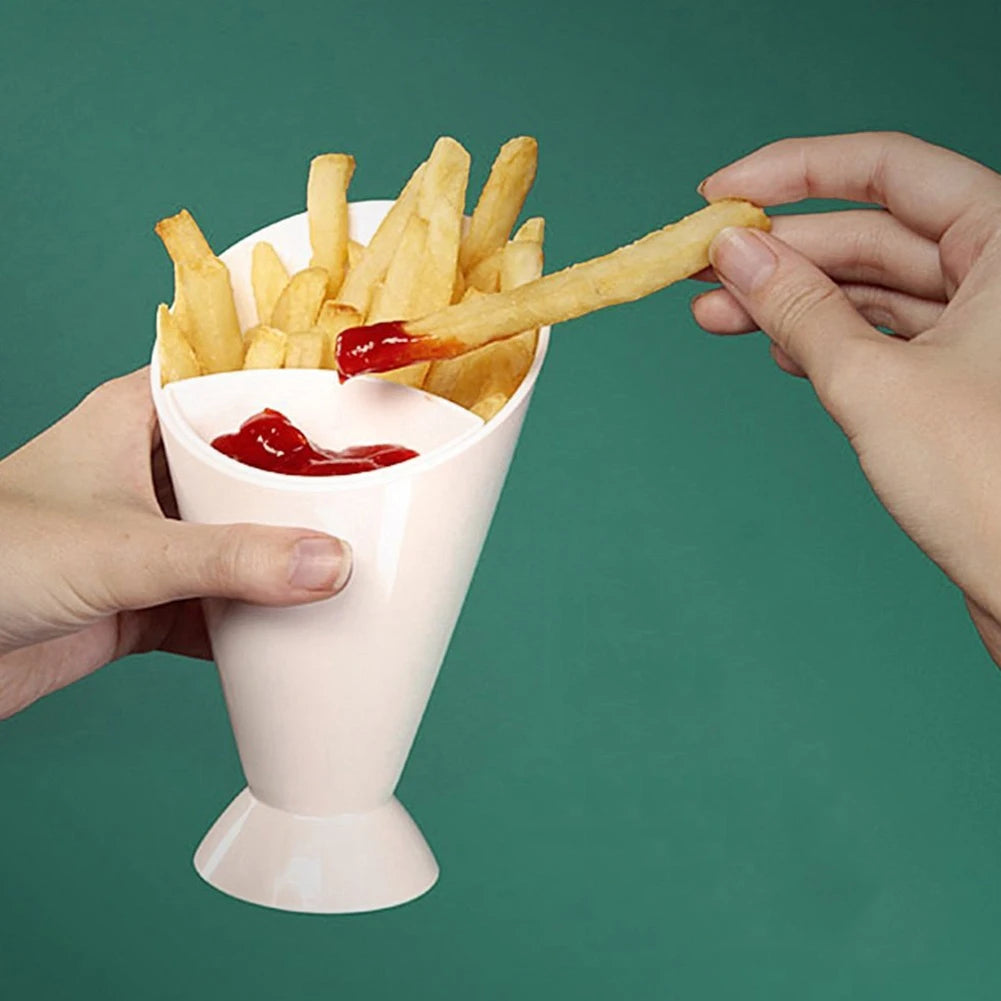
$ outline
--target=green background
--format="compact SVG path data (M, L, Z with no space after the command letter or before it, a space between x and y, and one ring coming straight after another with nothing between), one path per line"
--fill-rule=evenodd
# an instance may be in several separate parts
M847 446L805 386L771 366L760 336L724 341L699 333L686 307L692 288L681 287L558 330L485 552L399 792L436 848L444 873L431 895L397 910L342 919L290 915L241 904L206 887L189 865L197 839L243 783L215 675L207 665L159 654L120 663L0 724L0 996L5 998L712 999L997 998L1001 993L1001 683L948 583L899 531L873 498ZM331 148L356 154L355 198L391 195L440 132L458 136L472 152L477 185L499 143L514 133L536 134L543 158L530 209L547 215L550 268L600 252L698 206L695 184L713 168L766 141L788 135L879 128L910 130L1001 168L997 6L842 3L642 3L274 2L52 3L9 0L0 8L0 309L0 453L28 439L104 378L144 363L155 304L170 293L170 268L150 226L182 204L191 208L217 248L301 207L308 157ZM622 345L622 365L601 361L608 342Z

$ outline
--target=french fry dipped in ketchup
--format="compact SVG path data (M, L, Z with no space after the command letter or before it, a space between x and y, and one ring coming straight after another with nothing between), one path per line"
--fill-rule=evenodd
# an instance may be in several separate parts
M617 304L637 300L704 269L708 264L708 249L714 237L725 227L740 226L770 229L769 219L761 209L745 201L726 198L607 255L584 262L504 292L475 297L414 320L386 322L350 328L340 333L336 345L336 363L342 379L366 373L388 371L418 362L453 358L485 345L533 329L569 320Z

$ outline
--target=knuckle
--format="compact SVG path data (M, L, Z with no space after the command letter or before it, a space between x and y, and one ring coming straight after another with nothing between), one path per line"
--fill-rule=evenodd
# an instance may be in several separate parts
M839 292L834 284L794 284L790 283L773 291L776 302L776 333L781 341L791 342L795 340L802 328L808 323L811 316L838 296Z
M939 249L944 273L953 290L959 286L975 263L982 257L994 259L1001 254L1001 200L995 202L979 203L972 207L950 226L940 241Z
M891 237L887 223L889 218L885 213L873 212L876 217L869 226L859 228L855 233L853 250L855 263L860 277L868 281L881 279L887 270L888 260L888 242Z
M901 130L891 129L885 129L883 130L878 130L875 134L878 140L888 145L898 145L911 144L915 142L915 137Z
M244 578L247 574L248 566L254 564L253 548L248 544L245 533L237 526L224 526L217 529L216 541L205 569L207 586L217 589L222 589Z

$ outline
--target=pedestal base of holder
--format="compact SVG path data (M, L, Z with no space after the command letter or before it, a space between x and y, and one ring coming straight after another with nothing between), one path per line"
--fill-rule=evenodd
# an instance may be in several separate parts
M212 826L197 850L193 861L198 874L214 888L242 900L283 910L331 914L370 911L399 905L425 893L437 880L439 868L426 840L402 805L394 798L372 812L318 817L297 815L270 807L254 798L249 789L244 789Z

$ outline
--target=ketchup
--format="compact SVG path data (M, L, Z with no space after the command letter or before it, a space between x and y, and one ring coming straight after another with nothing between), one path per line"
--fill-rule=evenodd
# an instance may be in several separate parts
M342 382L351 377L370 372L382 372L404 367L413 363L451 357L455 354L453 342L408 333L403 321L389 321L375 324L349 328L341 332L336 340L335 353L336 363Z
M326 450L315 445L280 412L267 408L244 421L237 432L218 436L211 443L214 448L237 461L259 469L291 475L310 476L345 475L381 469L418 456L417 452L399 445L385 444L352 446L340 451Z

